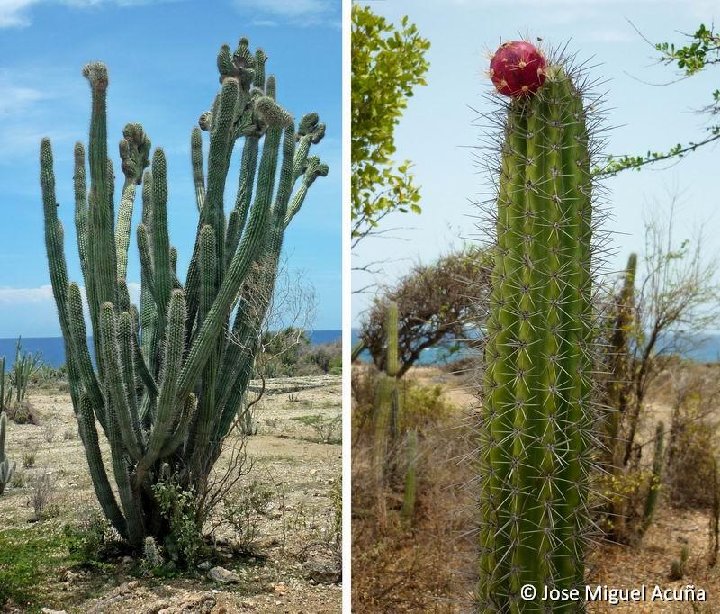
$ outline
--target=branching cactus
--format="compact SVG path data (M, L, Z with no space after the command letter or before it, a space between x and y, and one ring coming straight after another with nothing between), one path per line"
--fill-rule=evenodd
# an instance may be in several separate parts
M123 180L117 212L114 203L114 173L107 153L106 108L108 73L103 63L90 63L83 69L93 94L88 153L80 142L75 147L75 217L77 242L92 330L86 331L81 286L68 280L62 228L59 218L50 141L42 140L40 157L46 245L52 285L66 350L71 396L97 497L108 520L139 551L148 535L162 543L170 528L158 510L152 486L169 474L185 491L204 492L209 474L236 415L250 379L267 304L251 299L254 292L270 301L286 227L300 209L315 178L328 174L328 167L309 154L312 145L320 141L326 129L315 113L306 114L295 129L292 118L275 100L275 79L265 75L266 56L261 50L251 53L246 39L241 39L235 52L223 45L217 59L221 85L210 111L203 114L191 137L192 168L199 221L188 272L183 284L176 271L177 252L168 235L168 185L165 153L158 147L150 159L151 143L139 124L126 125L120 143ZM140 306L132 305L128 291L127 266L136 189L142 185L142 220L136 234L141 266ZM231 154L237 142L242 144L237 196L227 215L223 197L230 170ZM109 441L115 490L99 448L97 423ZM202 130L209 132L209 152L204 162ZM91 361L87 340L91 331L96 362Z
M0 411L0 494L1 496L4 492L6 484L9 483L12 478L15 468L15 462L10 462L6 456L5 451L7 418L4 411Z
M503 131L495 216L496 243L484 374L480 453L480 559L476 606L479 612L581 612L583 603L541 600L544 587L560 589L579 588L584 582L583 552L587 526L587 482L591 464L590 444L593 421L590 411L592 322L591 299L591 238L593 226L588 120L577 76L561 61L547 59L528 42L503 44L491 62L491 75L499 92L510 97L501 101Z

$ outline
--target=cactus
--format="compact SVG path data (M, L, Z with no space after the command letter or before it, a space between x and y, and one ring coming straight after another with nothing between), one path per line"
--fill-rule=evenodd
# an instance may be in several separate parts
M6 415L4 411L0 411L0 494L1 496L4 492L6 484L9 483L12 478L15 468L15 462L10 463L5 454L6 431L7 419Z
M657 502L661 484L661 478L663 462L664 444L664 436L665 430L663 422L659 422L656 427L655 441L652 472L649 489L646 498L644 507L642 527L642 534L651 526Z
M673 559L671 562L671 567L669 577L670 581L676 581L680 580L684 577L690 553L688 545L682 545L680 552L679 559Z
M185 491L204 492L211 469L234 420L252 374L261 323L268 307L248 298L255 292L270 301L285 230L300 208L314 179L327 173L329 168L308 152L324 136L325 128L314 112L303 117L296 132L291 116L275 102L275 78L265 75L266 56L261 49L252 54L244 37L233 54L224 44L217 57L221 86L210 111L203 114L191 137L192 169L199 220L187 276L182 284L176 272L177 251L168 237L168 193L166 159L162 149L155 149L150 163L150 140L139 124L127 124L119 145L124 178L115 222L113 171L107 152L106 116L107 68L100 62L88 64L83 72L91 87L92 107L89 142L89 191L87 187L85 148L79 142L75 148L75 218L80 265L85 281L96 364L90 359L80 285L69 283L55 185L50 140L42 140L40 157L46 245L52 286L65 345L71 396L94 487L104 513L121 535L139 551L148 535L162 541L170 529L159 510L152 488L169 472ZM138 185L142 186L142 217L136 233L141 267L140 306L131 303L128 290L127 263L134 203ZM223 198L233 149L237 140L243 141L237 196L226 220ZM110 444L112 469L119 502L100 452L96 419ZM209 131L209 151L205 165L201 130Z
M373 469L375 484L377 513L379 525L384 527L386 520L385 492L386 478L386 469L389 443L395 440L399 416L401 398L397 375L399 368L398 345L398 305L394 302L389 302L386 314L385 326L387 351L386 370L380 377L377 388L374 417L373 460Z
M591 266L592 212L588 120L577 78L557 61L548 61L545 82L534 94L516 96L503 105L504 125L496 219L496 242L487 333L480 442L480 559L476 606L481 612L514 612L547 611L551 604L553 612L579 611L583 604L567 602L547 604L540 599L544 585L562 589L580 588L584 581L583 552L588 521L587 481L591 466L590 444L593 422L590 401L593 327L591 304ZM537 588L537 598L526 601L521 597L521 587L527 583Z
M401 511L401 515L403 519L408 525L412 524L415 515L415 511L417 492L417 470L418 438L417 429L408 430L406 448L407 446L407 465L403 496L403 503Z
M610 341L609 356L610 362L609 366L608 398L607 402L608 406L604 432L606 453L606 465L610 468L618 469L624 465L625 451L620 440L620 427L628 412L632 390L632 376L631 369L633 364L630 345L632 340L635 323L635 282L637 266L637 255L633 252L628 259L624 275L623 285L615 301L615 309L612 335Z

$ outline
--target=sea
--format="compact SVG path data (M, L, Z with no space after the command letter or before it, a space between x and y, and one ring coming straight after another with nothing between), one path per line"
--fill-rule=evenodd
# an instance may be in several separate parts
M22 351L26 353L39 354L43 362L49 366L57 368L65 364L65 355L63 339L59 337L43 338L27 338L23 337L21 341L22 345ZM328 329L309 331L311 345L320 345L340 340L342 336L342 330ZM16 350L17 338L10 339L0 339L0 357L6 357L6 368L10 368L13 364ZM92 344L88 344L90 348L92 352Z
M423 350L420 357L416 364L420 366L436 366L451 363L458 360L475 355L474 351L467 348L458 348L456 344L448 344ZM720 332L714 331L698 337L692 349L683 353L681 357L700 363L715 363L720 362ZM358 357L360 361L370 362L370 354L366 349ZM359 329L352 329L352 346L354 347L359 338Z

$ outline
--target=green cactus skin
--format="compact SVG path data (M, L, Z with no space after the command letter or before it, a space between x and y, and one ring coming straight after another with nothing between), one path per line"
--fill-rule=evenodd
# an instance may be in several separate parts
M244 37L233 54L225 44L218 56L221 85L210 112L203 114L191 137L192 172L199 219L191 261L184 285L176 275L177 252L168 235L168 205L167 162L162 148L150 155L151 143L139 124L127 124L119 147L124 179L117 216L113 204L113 172L108 158L106 120L107 69L99 62L88 64L83 71L91 86L92 108L88 153L79 142L75 148L75 218L78 254L84 279L97 361L95 367L90 359L80 287L68 279L62 227L58 214L50 140L42 139L40 151L41 183L50 276L66 351L71 397L96 494L105 515L124 538L140 551L147 535L162 540L169 529L154 500L152 486L163 478L162 466L185 488L201 492L237 413L253 371L259 333L273 289L285 230L317 177L327 175L329 168L308 152L323 137L325 128L314 112L304 116L295 132L292 117L275 102L275 78L265 76L265 54L260 50L252 54ZM140 305L131 305L126 275L132 216L138 184L142 192L142 217L136 233L141 267ZM223 198L233 149L238 140L244 141L237 197L226 221ZM100 451L96 420L110 443L114 490ZM208 163L204 163L202 129L209 132ZM249 300L253 293L266 298Z
M586 116L579 90L562 67L554 66L547 69L547 81L535 95L514 99L507 104L496 219L497 241L485 355L484 395L480 450L480 559L476 606L479 612L573 612L583 610L579 603L545 603L540 600L544 586L571 589L583 585L583 551L587 517L587 479L590 467L591 414L590 410L591 276L591 183ZM538 599L525 602L521 597L521 586L531 583L538 591Z
M12 478L15 468L15 462L10 463L5 454L6 432L7 417L4 411L0 411L0 494L1 496L4 492L6 484L9 483ZM3 369L4 367L4 358L2 362Z

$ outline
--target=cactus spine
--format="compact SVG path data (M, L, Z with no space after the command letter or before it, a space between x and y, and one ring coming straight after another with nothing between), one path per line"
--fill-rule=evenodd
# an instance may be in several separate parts
M10 463L5 454L6 432L7 417L4 411L0 411L0 494L1 496L4 492L6 484L10 482L15 469L15 462Z
M497 238L485 361L484 402L481 432L480 571L476 605L481 612L546 612L549 604L540 601L543 586L574 589L583 583L583 558L591 418L589 409L591 318L591 183L587 124L581 95L569 74L560 66L548 66L546 83L533 95L514 98L508 103L502 148L496 224ZM538 599L523 601L519 589L529 583L538 590ZM552 612L578 611L580 603L554 603Z
M166 158L162 149L156 149L150 162L150 141L139 124L127 124L119 147L124 177L116 219L112 168L107 153L106 114L107 69L100 63L90 63L83 69L93 96L88 155L90 184L88 191L85 147L79 143L75 147L75 215L79 257L85 284L97 364L91 363L79 284L69 282L55 188L52 154L49 139L42 140L40 156L46 244L50 274L66 351L71 396L97 497L106 516L123 537L140 550L147 535L163 540L169 529L158 510L152 487L168 470L183 488L201 493L239 408L252 373L260 328L274 285L285 229L301 206L313 181L329 169L308 151L324 136L325 127L313 112L303 117L296 132L291 116L275 102L275 77L265 75L265 52L250 53L247 39L241 39L234 53L224 44L217 59L221 85L211 111L200 116L200 128L209 132L208 164L203 165L203 139L200 129L193 129L191 143L193 177L199 220L188 273L183 285L176 273L177 250L170 244L167 223L169 215ZM136 231L141 267L140 307L132 305L128 291L127 257L130 241L132 212L138 184L142 186L142 219ZM235 142L243 141L237 196L226 220L223 197ZM112 467L119 503L100 453L96 419L110 443ZM263 299L250 300L254 291Z

